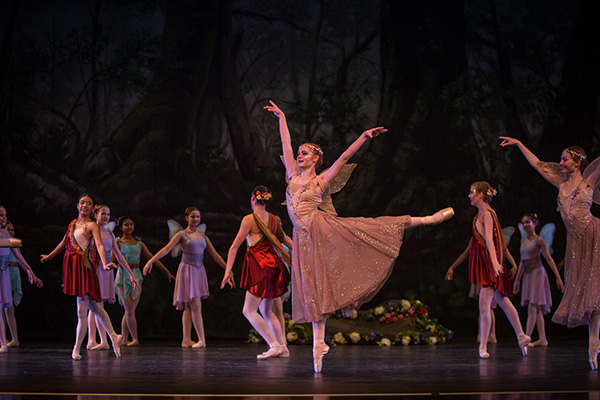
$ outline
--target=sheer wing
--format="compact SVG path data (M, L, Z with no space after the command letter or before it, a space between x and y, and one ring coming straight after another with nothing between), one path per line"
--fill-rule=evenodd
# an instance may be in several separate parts
M553 250L551 246L552 246L554 234L556 230L555 224L553 223L550 223L546 224L541 228L539 236L543 238L546 243L547 246L550 254L553 254Z
M600 157L599 157L594 160L588 165L583 173L583 178L586 179L593 173L598 170L599 167L600 169ZM597 204L600 204L600 181L599 181L594 188L593 197L593 202Z
M198 232L204 234L206 233L207 225L205 224L199 224L196 230Z
M112 221L110 222L109 222L105 225L105 229L106 229L112 233L114 233L114 230L116 226L116 222Z
M567 180L567 175L561 172L560 164L553 162L546 162L540 161L537 165L546 173L550 175L553 181L557 186Z
M169 230L169 240L173 238L174 235L180 231L184 230L183 228L177 221L169 219L168 221L167 219L167 223ZM172 249L171 254L172 257L176 257L180 255L182 250L180 244L178 244Z
M508 246L513 235L515 231L515 227L510 226L502 229L503 234L506 245Z
M521 240L525 239L527 236L527 234L524 229L522 223L519 223L518 226L521 236Z
M330 185L325 189L322 198L322 202L319 208L326 212L331 213L329 214L338 215L333 205L331 195L340 191L346 184L357 164L354 163L345 165L332 181ZM326 170L321 173L324 173L328 170Z

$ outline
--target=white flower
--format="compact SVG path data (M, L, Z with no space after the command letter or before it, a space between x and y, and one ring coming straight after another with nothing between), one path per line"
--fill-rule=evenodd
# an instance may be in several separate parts
M383 306L379 306L374 309L375 316L376 315L381 315L385 312L385 308Z
M291 331L287 333L286 337L289 342L292 342L297 340L298 338L298 336L296 332L295 331Z
M402 310L403 312L406 311L411 308L411 304L410 301L403 299L402 301L401 299Z
M411 337L407 335L406 335L402 337L402 345L409 345L411 340Z
M379 341L376 343L380 346L384 347L391 346L391 341L387 338L382 338L381 341Z
M349 334L350 340L354 343L356 343L360 341L361 339L361 337L359 333L355 331Z
M435 330L435 325L429 324L431 325L427 325L425 329L431 331L429 332L434 332Z
M334 339L335 342L342 343L342 344L345 343L345 339L342 332L339 332L335 334L333 339Z
M434 336L428 338L428 343L434 345L438 342L438 338Z
M356 310L352 310L350 317L352 319L357 319L358 317L358 312Z

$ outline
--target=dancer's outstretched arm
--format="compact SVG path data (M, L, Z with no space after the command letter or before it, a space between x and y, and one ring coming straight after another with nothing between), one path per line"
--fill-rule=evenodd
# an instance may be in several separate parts
M176 279L175 278L164 264L159 260L155 260L154 262L167 276L169 282L173 281ZM145 257L145 258L149 260L150 259L154 256L147 247L144 242L140 241L141 243L142 248L141 255Z
M185 231L180 231L175 234L167 244L153 256L149 259L143 268L143 274L144 276L151 272L153 263L159 260L170 252L181 240L185 233Z
M240 227L236 236L229 249L227 257L227 261L224 276L221 283L220 288L223 289L228 283L232 288L233 286L230 278L237 254L238 251L241 246L250 232L252 227L253 215L246 215L242 220Z
M12 248L11 250L14 256L17 258L19 266L27 273L30 284L34 284L40 288L43 286L43 282L35 275L32 269L26 261L18 248Z
M510 273L510 279L514 279L517 274L518 270L518 267L515 261L515 260L507 248L504 251L504 256L509 262L512 266Z
M42 254L40 257L40 262L43 263L53 258L65 249L65 238L63 238L56 247L50 254Z
M279 126L284 162L288 179L292 177L296 170L296 163L293 150L291 143L291 138L284 112L272 101L269 101L271 105L263 107L268 111L273 112L279 119Z
M368 139L374 138L380 134L388 131L383 127L376 127L363 132L340 156L329 169L321 174L321 184L323 189L327 188L331 182L337 175L349 160Z
M545 171L538 165L540 161L538 157L533 154L522 142L516 139L509 137L501 136L502 141L500 145L503 147L514 145L516 145L522 153L533 168L543 177L549 182L558 188L560 182L556 181L555 176Z
M447 280L452 280L453 278L453 272L456 268L456 267L464 262L468 257L472 244L472 238L471 238L465 250L461 254L454 262L449 268L446 273L445 278Z
M547 262L550 267L556 278L556 282L557 286L561 292L564 292L564 284L560 275L557 267L553 259L548 250L547 245L544 239L540 236L538 236L538 243Z

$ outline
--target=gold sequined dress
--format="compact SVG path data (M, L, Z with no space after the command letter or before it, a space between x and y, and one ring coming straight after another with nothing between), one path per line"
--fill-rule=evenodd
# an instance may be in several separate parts
M294 177L291 178L286 191L286 202L289 215L293 224L292 277L292 319L298 323L317 321L323 320L338 310L348 313L373 297L383 285L391 274L394 262L399 253L403 238L404 231L410 222L410 216L369 218L352 218L338 217L332 207L322 207L330 201L329 194L341 190L350 174L344 177L335 179L324 192L320 186L321 179L319 175L304 185L294 184ZM319 210L319 207L326 208L328 212Z
M554 175L563 181L559 185L558 208L567 231L567 241L565 255L564 277L565 289L563 297L552 319L555 322L572 327L589 324L592 311L600 311L600 219L594 217L590 210L592 202L597 202L594 192L594 187L586 180L592 170L597 167L599 159L590 164L584 173L584 178L577 188L570 193L566 193L563 188L567 179L558 174ZM540 163L545 170L551 172L558 171L553 167L553 163Z

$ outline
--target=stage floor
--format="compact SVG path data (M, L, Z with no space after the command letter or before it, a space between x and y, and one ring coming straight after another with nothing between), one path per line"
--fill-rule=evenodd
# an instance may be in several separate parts
M515 339L502 338L499 344L489 346L490 360L478 359L477 345L474 341L454 340L445 345L422 345L383 347L364 345L334 346L325 358L322 374L313 374L311 346L289 346L292 357L257 361L255 355L266 350L266 346L230 341L211 341L204 350L181 349L176 342L145 342L138 348L123 348L122 358L116 359L111 351L82 352L83 360L75 362L70 357L72 342L47 342L25 343L0 356L0 394L2 398L15 399L88 399L113 398L141 399L152 398L287 399L300 398L321 399L356 398L401 399L431 397L449 399L587 399L600 400L600 373L589 369L586 338L570 339L553 339L548 348L529 348L529 357L522 357Z

